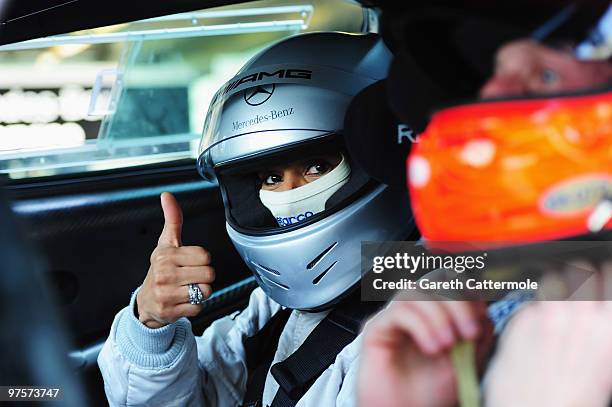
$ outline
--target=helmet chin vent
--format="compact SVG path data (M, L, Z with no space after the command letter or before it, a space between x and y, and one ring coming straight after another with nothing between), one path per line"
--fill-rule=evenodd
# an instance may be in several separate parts
M307 269L309 270L315 267L331 250L337 246L338 242L335 242L323 251L314 259L307 265ZM324 275L329 269L329 268L323 273ZM320 276L316 278L319 279Z
M251 263L258 269L262 270L266 272L274 275L279 276L282 274L276 270L270 268L266 266L253 262Z
M284 290L288 290L290 289L289 287L285 285L274 281L261 274L260 273L260 277L263 282L267 285L269 286L273 286Z
M337 261L336 261L315 278L312 282L315 285L317 285L326 274L339 262Z

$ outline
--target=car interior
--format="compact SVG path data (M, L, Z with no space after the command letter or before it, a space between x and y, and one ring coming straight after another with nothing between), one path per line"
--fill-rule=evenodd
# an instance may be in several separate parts
M0 343L10 350L0 369L0 382L29 383L33 377L65 377L66 388L75 388L70 405L107 405L102 379L96 361L116 313L128 304L131 294L143 281L164 220L159 197L163 191L173 192L184 212L183 244L203 246L211 252L217 273L213 293L199 316L192 318L193 333L200 334L213 320L243 308L257 283L228 238L223 204L217 183L204 180L196 170L197 153L207 108L215 92L250 58L270 44L294 34L315 31L378 32L381 20L386 18L387 44L396 56L387 81L373 85L360 93L349 110L346 131L362 142L352 153L374 177L390 185L405 186L404 165L408 142L397 148L398 140L414 141L412 133L379 103L386 96L412 113L416 130L431 107L448 99L469 98L491 71L491 52L514 28L500 29L484 42L474 38L487 19L456 23L450 14L443 28L428 25L427 13L406 19L407 6L388 1L314 0L199 0L154 1L144 4L110 0L101 4L79 0L0 1L0 182L2 201L0 208L0 286L3 330ZM426 31L430 42L413 52L429 65L418 65L400 51L407 46L389 39L423 36ZM45 366L23 363L35 350L51 354ZM458 54L447 54L449 37L461 44L480 44L476 47L455 47ZM23 342L30 334L43 336L45 346ZM508 23L527 18L508 13ZM445 77L448 65L454 67L453 74ZM412 5L445 3L416 1ZM534 11L533 20L542 18Z
M54 352L55 373L45 369L43 377L67 377L73 388L80 383L84 390L64 402L75 405L106 405L103 384L96 359L116 313L128 304L131 294L142 282L164 221L159 198L162 191L173 192L184 212L183 243L206 247L212 254L217 273L213 296L206 302L203 312L191 322L195 333L201 333L211 321L243 308L256 283L226 235L223 205L216 183L203 180L196 170L195 158L206 108L215 90L255 53L275 41L296 33L321 30L369 31L376 22L376 14L352 1L273 1L240 2L231 0L155 2L143 7L111 1L100 5L82 1L51 0L31 2L1 2L0 10L0 186L9 203L2 213L2 258L14 260L1 262L3 304L13 310L2 319L11 325L2 337L18 350L12 363L3 363L2 383L28 383L41 372L35 364L21 366L30 372L14 370L34 349L21 341L28 332L50 337L47 351ZM19 287L28 287L29 298L19 310L8 305Z

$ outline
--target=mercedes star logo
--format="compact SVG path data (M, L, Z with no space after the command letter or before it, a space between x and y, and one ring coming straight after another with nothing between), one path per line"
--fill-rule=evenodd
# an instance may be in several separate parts
M257 106L262 104L266 102L272 95L275 89L275 84L269 85L258 85L257 87L245 90L244 93L244 99L246 103L252 106Z

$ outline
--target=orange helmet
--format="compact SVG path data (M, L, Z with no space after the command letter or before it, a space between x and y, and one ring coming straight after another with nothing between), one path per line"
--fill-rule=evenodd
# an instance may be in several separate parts
M594 94L486 102L449 108L436 113L408 158L408 182L415 218L424 237L430 241L527 242L563 239L611 229L612 198L612 93L608 91Z

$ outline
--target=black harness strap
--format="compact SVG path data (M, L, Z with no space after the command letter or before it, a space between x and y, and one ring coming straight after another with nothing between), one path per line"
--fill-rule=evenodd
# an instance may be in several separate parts
M308 390L317 379L333 362L342 349L354 340L359 333L363 320L381 308L384 303L360 302L360 289L355 292L342 302L323 319L295 352L285 360L272 366L271 372L280 387L272 403L272 407L294 407L297 402Z
M266 378L278 346L278 342L281 334L292 311L288 308L277 312L265 325L261 330L251 337L247 338L244 343L248 372L247 387L242 407L260 407Z

